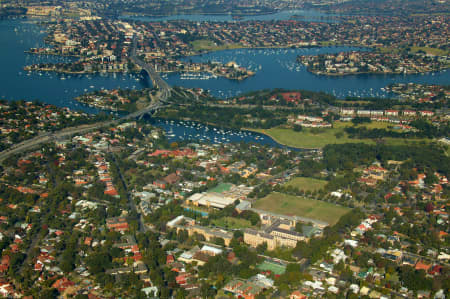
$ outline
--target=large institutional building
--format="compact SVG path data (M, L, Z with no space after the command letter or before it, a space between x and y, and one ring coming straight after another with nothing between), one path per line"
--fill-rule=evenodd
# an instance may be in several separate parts
M253 247L266 243L268 250L273 250L278 247L288 247L292 248L296 246L298 241L308 241L311 235L316 233L320 233L320 229L312 229L305 233L305 228L302 234L294 230L296 222L292 220L281 219L274 217L266 217L264 221L269 224L267 228L263 230L246 229L244 232L244 242Z
M178 231L182 230L186 230L189 236L196 234L196 233L205 237L208 242L213 242L216 238L220 238L224 240L224 244L227 246L229 245L233 237L232 233L221 229L215 228L211 228L198 225L195 224L195 220L181 215L172 220L167 223L167 227L176 229L178 233Z
M242 201L246 199L248 194L254 189L252 187L248 187L243 185L237 186L230 184L221 184L221 185L208 192L198 193L192 195L186 200L186 204L190 205L207 207L209 208L222 209L238 200Z

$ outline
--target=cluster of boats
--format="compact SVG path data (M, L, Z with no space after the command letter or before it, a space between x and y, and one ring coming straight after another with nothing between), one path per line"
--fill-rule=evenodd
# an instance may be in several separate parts
M180 79L183 80L202 80L217 79L217 75L205 73L183 73L180 75Z
M263 143L269 141L262 135L248 131L232 130L210 126L195 122L189 121L159 120L154 125L162 128L166 131L166 135L169 139L174 141L179 140L197 140L203 142L218 143L241 142L239 141L252 142L256 142Z

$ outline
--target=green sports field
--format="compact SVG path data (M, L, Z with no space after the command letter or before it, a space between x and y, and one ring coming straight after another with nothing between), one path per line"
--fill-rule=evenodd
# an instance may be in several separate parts
M301 132L297 132L290 128L278 127L267 129L252 129L252 130L269 136L279 143L289 146L300 148L321 148L329 144L358 143L375 144L375 140L364 138L366 139L350 138L345 131L346 127L354 126L351 122L337 122L334 123L333 128L323 128L319 129L311 128L304 128ZM385 138L382 139L388 144L396 145L401 144L406 144L409 142L414 142L427 141L427 139ZM388 129L389 124L381 122L371 122L373 123L359 125L358 127L365 127L369 129L381 128Z
M342 216L351 210L345 207L317 200L308 199L301 197L283 194L274 192L263 198L256 201L253 205L254 208L279 214L305 217L326 222L333 226L340 218Z
M286 270L286 266L280 265L282 264L273 263L268 261L264 261L264 262L257 266L258 269L264 271L270 271L276 275L280 275L284 274Z
M303 177L296 177L291 180L284 185L287 186L292 186L301 190L310 191L317 191L323 189L326 184L327 184L327 181L313 178Z
M226 183L220 183L220 184L213 188L207 191L212 192L221 193L229 190L232 186L232 184Z

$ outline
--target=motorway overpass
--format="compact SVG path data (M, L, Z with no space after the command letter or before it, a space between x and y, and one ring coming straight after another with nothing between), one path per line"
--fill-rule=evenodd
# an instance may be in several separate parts
M92 124L82 125L74 127L67 128L56 132L49 132L41 134L31 139L26 140L14 145L11 147L1 152L0 153L0 162L2 162L13 155L22 153L37 147L41 144L53 141L59 139L67 138L75 134L83 134L88 132L102 127L111 125L118 122L116 121L105 121Z
M169 84L161 78L153 66L147 63L140 58L138 56L136 52L137 48L137 36L134 36L133 41L133 46L131 52L130 59L144 71L147 73L152 81L154 87L157 88L158 93L158 97L149 97L153 99L152 103L148 106L136 112L130 114L124 117L124 119L138 118L153 111L157 110L165 105L171 94L171 88Z
M146 107L140 110L122 117L121 119L90 124L67 128L53 133L49 132L41 134L31 139L29 139L14 145L8 149L0 152L0 162L16 154L19 154L32 149L37 148L40 144L50 142L55 140L69 137L75 134L83 134L89 131L116 124L121 120L127 120L135 118L139 118L146 114L156 111L168 104L168 100L171 94L171 88L168 83L163 80L152 66L140 59L136 54L137 39L135 37L133 41L133 46L130 57L133 62L138 65L146 72L147 72L152 81L154 86L158 89L157 97L153 97L153 101Z

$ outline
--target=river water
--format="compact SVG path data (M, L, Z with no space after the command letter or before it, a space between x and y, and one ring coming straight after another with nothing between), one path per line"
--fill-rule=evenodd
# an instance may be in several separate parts
M342 47L323 47L304 49L243 49L222 51L186 58L196 62L219 61L224 62L235 61L240 65L256 71L256 75L243 81L235 81L222 78L203 80L183 80L179 74L164 75L170 85L175 85L187 87L199 87L209 90L213 94L220 97L234 96L245 92L269 88L304 89L329 92L341 98L348 96L388 96L380 89L392 83L403 82L450 84L450 71L446 71L417 75L365 75L338 77L317 76L306 71L305 67L295 62L296 55L304 55L355 50L358 48ZM11 100L39 100L47 103L95 113L99 111L80 104L72 99L88 91L104 88L109 89L119 88L138 89L151 86L149 78L139 75L121 74L68 76L51 73L28 73L22 70L24 65L45 62L67 62L75 58L67 57L30 55L23 52L32 47L41 47L45 45L43 41L45 34L44 29L31 21L15 19L0 21L0 39L3 43L0 49L0 98ZM236 139L228 138L219 133L212 131L208 141L238 141L242 136L236 135ZM172 126L173 134L198 137L201 131L188 131ZM254 141L260 142L261 135L255 134ZM263 142L267 144L274 143L271 139Z
M103 88L109 89L118 88L139 88L148 87L151 83L140 76L124 74L108 75L89 75L77 76L59 75L55 73L42 73L34 72L28 73L23 71L23 67L30 64L50 62L68 62L74 59L70 57L44 56L23 53L31 47L41 47L45 46L43 39L46 35L44 29L33 22L25 20L2 20L0 24L0 39L2 43L0 50L0 98L11 100L38 100L59 106L66 106L72 109L80 109L90 112L96 111L73 100L73 98L85 92Z
M178 73L167 76L170 84L191 87L199 87L210 90L212 94L221 97L235 96L243 92L253 91L265 88L303 89L330 93L340 98L344 98L348 96L375 97L382 97L393 96L386 93L381 89L392 83L399 82L433 83L438 84L448 84L450 77L450 73L446 71L413 75L374 75L370 74L341 76L321 76L313 74L307 71L305 66L296 62L296 56L301 55L310 55L358 50L356 47L323 47L319 48L287 49L244 49L220 51L187 58L197 62L215 61L224 62L234 61L240 65L255 71L256 75L240 82L221 78L206 80L183 80Z
M249 143L257 143L274 147L280 147L294 149L286 146L281 145L266 135L254 132L242 130L233 130L224 128L220 128L191 121L172 121L160 119L152 119L151 121L152 125L159 127L165 130L169 142L186 141L192 140L209 143L238 143L242 141Z
M188 87L199 87L210 90L213 95L221 97L234 96L244 92L268 88L304 89L331 93L341 98L348 96L388 96L380 89L392 83L403 82L446 84L450 83L450 74L448 70L440 72L414 75L361 75L338 77L319 76L308 72L305 67L295 61L298 55L306 55L356 50L352 47L323 47L319 48L289 49L242 49L221 51L185 58L197 62L217 61L224 62L235 61L240 65L256 71L256 75L240 82L223 78L204 80L183 80L179 74L164 75L169 84ZM7 47L0 47L0 78L1 82L0 97L12 100L24 99L29 100L38 99L52 104L91 111L88 107L83 107L72 98L88 91L103 88L107 89L118 88L140 89L151 85L148 79L139 75L121 74L70 76L61 76L54 73L27 73L22 70L24 65L42 62L52 62L71 61L71 57L41 56L23 53L31 47L44 46L43 38L45 34L43 28L29 21L21 20L5 20L0 22L0 36L2 41L7 41Z

